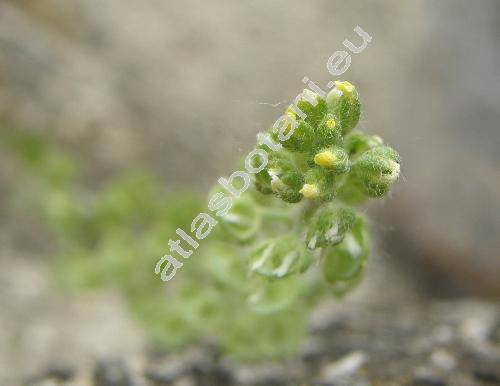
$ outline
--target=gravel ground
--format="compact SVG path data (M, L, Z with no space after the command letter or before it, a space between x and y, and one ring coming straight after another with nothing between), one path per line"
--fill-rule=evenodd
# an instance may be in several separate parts
M60 364L48 368L25 384L34 385L84 385L107 386L130 385L220 386L239 385L246 386L297 385L386 385L439 386L500 385L500 314L498 304L470 299L449 301L432 301L420 304L408 304L393 308L364 308L333 305L323 307L313 321L310 338L300 355L285 363L268 363L252 365L241 365L221 356L213 347L196 347L179 354L146 353L136 358L108 358L99 360L90 368L66 367Z
M0 295L0 385L93 385L97 386L158 385L192 386L267 385L435 385L500 385L500 306L498 302L474 299L437 300L422 292L413 278L398 270L396 260L375 256L371 259L366 278L360 287L344 300L322 304L311 316L309 337L298 356L282 363L240 364L222 355L211 345L192 347L181 353L158 352L150 349L142 331L134 324L117 293L67 295L54 290L47 264L30 256L12 258L12 254L4 251L0 254L0 262L4 268L0 274L0 283L3 289Z

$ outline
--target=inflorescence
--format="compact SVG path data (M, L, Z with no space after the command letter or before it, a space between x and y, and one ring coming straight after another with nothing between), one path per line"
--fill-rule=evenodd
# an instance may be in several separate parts
M274 280L306 271L315 260L321 264L324 277L329 283L341 288L350 288L359 281L368 255L369 241L364 218L353 208L372 198L385 197L401 172L398 152L383 144L381 137L367 134L355 129L360 119L361 105L358 92L352 84L346 81L337 81L334 88L324 97L308 89L304 90L267 133L258 133L258 145L245 159L245 167L248 173L240 171L233 173L229 179L219 178L219 185L212 192L208 207L215 214L200 213L191 224L192 236L178 228L177 233L194 250L183 250L179 241L168 243L182 258L188 258L199 245L198 241L205 238L220 221L219 241L244 244L249 250L249 273ZM167 254L158 263L155 271L169 281L183 264L175 257ZM282 231L280 227L266 229L267 216L277 211L284 220L291 221L291 227ZM254 189L249 195L242 195L250 186L250 174L254 175ZM268 199L264 197L275 197L280 200Z

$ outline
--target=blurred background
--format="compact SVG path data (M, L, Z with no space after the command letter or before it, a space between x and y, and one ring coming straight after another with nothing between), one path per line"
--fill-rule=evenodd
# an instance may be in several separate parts
M131 318L120 294L112 289L88 293L70 293L56 288L53 272L57 245L37 209L64 212L67 202L49 198L46 187L35 178L49 173L57 185L78 174L79 188L74 197L91 196L106 190L114 201L112 183L121 188L137 170L145 170L157 188L169 192L185 189L203 196L219 177L234 171L236 160L254 148L256 132L267 129L301 88L304 75L323 87L332 79L325 66L328 57L341 48L343 40L359 41L352 29L359 25L374 39L362 53L353 56L351 68L341 77L355 84L363 99L362 129L381 136L402 155L402 176L389 198L368 206L377 245L367 278L359 290L341 302L354 317L368 304L394 309L437 302L463 305L446 311L466 315L498 315L500 285L500 1L392 1L248 1L70 0L0 0L0 285L0 384L22 382L56 365L71 374L84 374L98 360L121 357L132 370L143 366L147 340L141 327ZM56 175L36 165L54 156ZM500 382L500 375L489 370L490 380ZM132 190L145 186L132 178ZM40 159L25 150L32 145Z

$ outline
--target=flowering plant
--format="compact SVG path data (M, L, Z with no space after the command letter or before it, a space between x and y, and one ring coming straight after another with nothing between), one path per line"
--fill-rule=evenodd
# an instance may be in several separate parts
M197 257L186 261L182 273L167 284L156 278L151 269L165 245L165 238L203 208L203 199L193 194L163 192L156 180L143 171L115 179L91 194L78 185L78 167L73 159L33 137L10 129L0 128L3 142L16 152L30 173L24 181L30 188L12 197L12 201L31 200L12 207L38 208L59 242L59 255L56 264L59 280L70 288L113 287L122 293L134 315L143 323L156 343L172 348L180 348L206 337L214 339L230 354L243 359L260 359L292 355L299 348L310 311L319 300L345 294L360 282L369 253L370 244L366 220L356 208L371 198L385 197L398 177L400 169L398 154L378 137L355 130L361 111L359 93L349 82L337 82L335 87L325 98L310 92L286 111L286 124L279 129L271 128L267 134L283 146L270 153L266 167L254 175L254 187L233 201L230 211L219 219L220 224L197 253ZM22 180L22 173L16 173L17 179ZM220 185L211 194L220 190Z
M221 319L221 324L214 331L230 351L243 356L273 356L291 353L297 348L304 328L303 324L310 309L319 299L332 295L341 296L360 283L369 253L370 243L365 219L356 208L371 198L385 197L400 174L400 161L398 153L384 144L380 137L367 134L355 129L360 118L361 106L358 92L350 82L336 82L336 87L324 98L306 89L297 104L289 107L285 113L288 118L280 128L275 126L266 133L282 147L270 153L266 167L254 175L254 188L234 201L230 212L220 219L221 223L203 261L205 277L217 291L222 290L234 300L231 307L214 297L213 309L224 309L229 313L224 317L215 312Z

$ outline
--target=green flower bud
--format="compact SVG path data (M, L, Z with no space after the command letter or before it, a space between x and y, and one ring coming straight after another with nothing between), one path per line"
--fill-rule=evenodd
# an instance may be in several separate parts
M298 181L303 181L303 177L301 173L292 171L287 173L280 178L276 175L272 175L272 179L271 184L272 189L275 194L284 201L288 203L296 203L302 201L302 196L300 193L300 188L304 185Z
M254 175L254 185L256 190L261 193L265 195L272 194L271 182L271 178L266 168L259 172ZM261 160L259 160L254 158L252 162L252 167L259 167ZM255 148L260 149L269 152L265 145L261 144ZM276 157L277 152L272 152L270 157ZM269 167L269 159L268 161L267 167ZM257 137L262 134L260 132Z
M255 175L255 186L258 191L264 194L269 194L274 193L280 197L282 193L285 197L291 196L291 193L295 192L295 197L289 197L287 202L291 200L294 202L300 201L301 197L298 192L301 181L299 181L295 184L293 182L293 177L298 173L293 159L293 155L288 151L282 149L278 151L269 153L269 160L266 168ZM296 190L292 187L297 184ZM300 178L300 172L297 178ZM291 186L286 185L291 184Z
M293 274L305 272L313 262L313 256L299 241L296 236L288 235L277 239L269 239L257 248L252 254L250 260L250 272L269 278L279 279Z
M339 145L342 141L342 131L340 125L336 121L333 114L326 114L322 122L318 125L317 130L316 137L315 148L319 148L328 147L334 145Z
M314 249L327 246L328 245L335 245L342 242L346 233L351 229L355 221L355 213L352 209L344 207L337 208L325 207L318 210L314 217L306 237L306 244L309 249Z
M384 146L380 146L367 151L363 153L355 164L353 169L364 188L367 195L371 197L382 197L387 193L394 182L398 179L400 171L400 162L398 153L390 147Z
M317 153L314 157L314 163L319 166L325 168L330 169L337 173L344 173L348 172L350 167L349 162L348 154L344 149L340 147L335 146L329 148L323 149Z
M297 111L296 112L300 114L299 110L303 112L306 116L304 121L315 127L323 120L328 111L328 106L325 100L318 95L309 90L306 89L302 92L308 94L308 98L303 98L297 102L296 108L292 108ZM310 103L310 100L314 100L316 103Z
M335 195L335 177L331 170L318 167L314 167L305 173L305 182L300 191L299 191L305 198L312 199L318 199L322 201L331 201Z
M369 135L357 130L355 130L347 135L344 142L344 146L350 157L356 156L372 148L377 147L383 145L383 141L379 136L373 135Z
M329 247L322 251L322 257L323 261L322 266L323 275L329 283L334 284L353 279L360 275L363 269L369 254L369 239L368 234L365 228L363 219L359 216L350 230L345 236L343 242L335 246Z
M361 111L361 106L358 94L354 86L346 81L336 81L335 83L336 87L330 91L326 98L326 101L330 111L336 116L337 123L340 125L343 135L349 133L357 124L359 120Z
M255 175L254 185L256 189L256 190L265 195L268 195L273 193L273 191L271 185L271 178L267 170L262 170L262 171L256 174Z
M275 152L269 152L269 159L268 164L266 170L277 170L281 173L291 170L294 170L296 167L294 160L294 155L289 151L282 149Z
M254 201L248 196L241 196L240 198L234 199L232 208L228 214L221 218L220 223L222 233L223 231L229 240L233 238L241 242L245 242L253 238L261 226L261 216Z
M314 145L316 135L313 126L309 123L301 120L296 122L296 125L292 135L290 135L288 139L281 141L279 134L279 130L274 130L271 132L271 136L276 142L280 141L284 148L296 152L306 152L310 150ZM284 135L288 137L290 131L286 131ZM291 124L287 130L292 130Z

